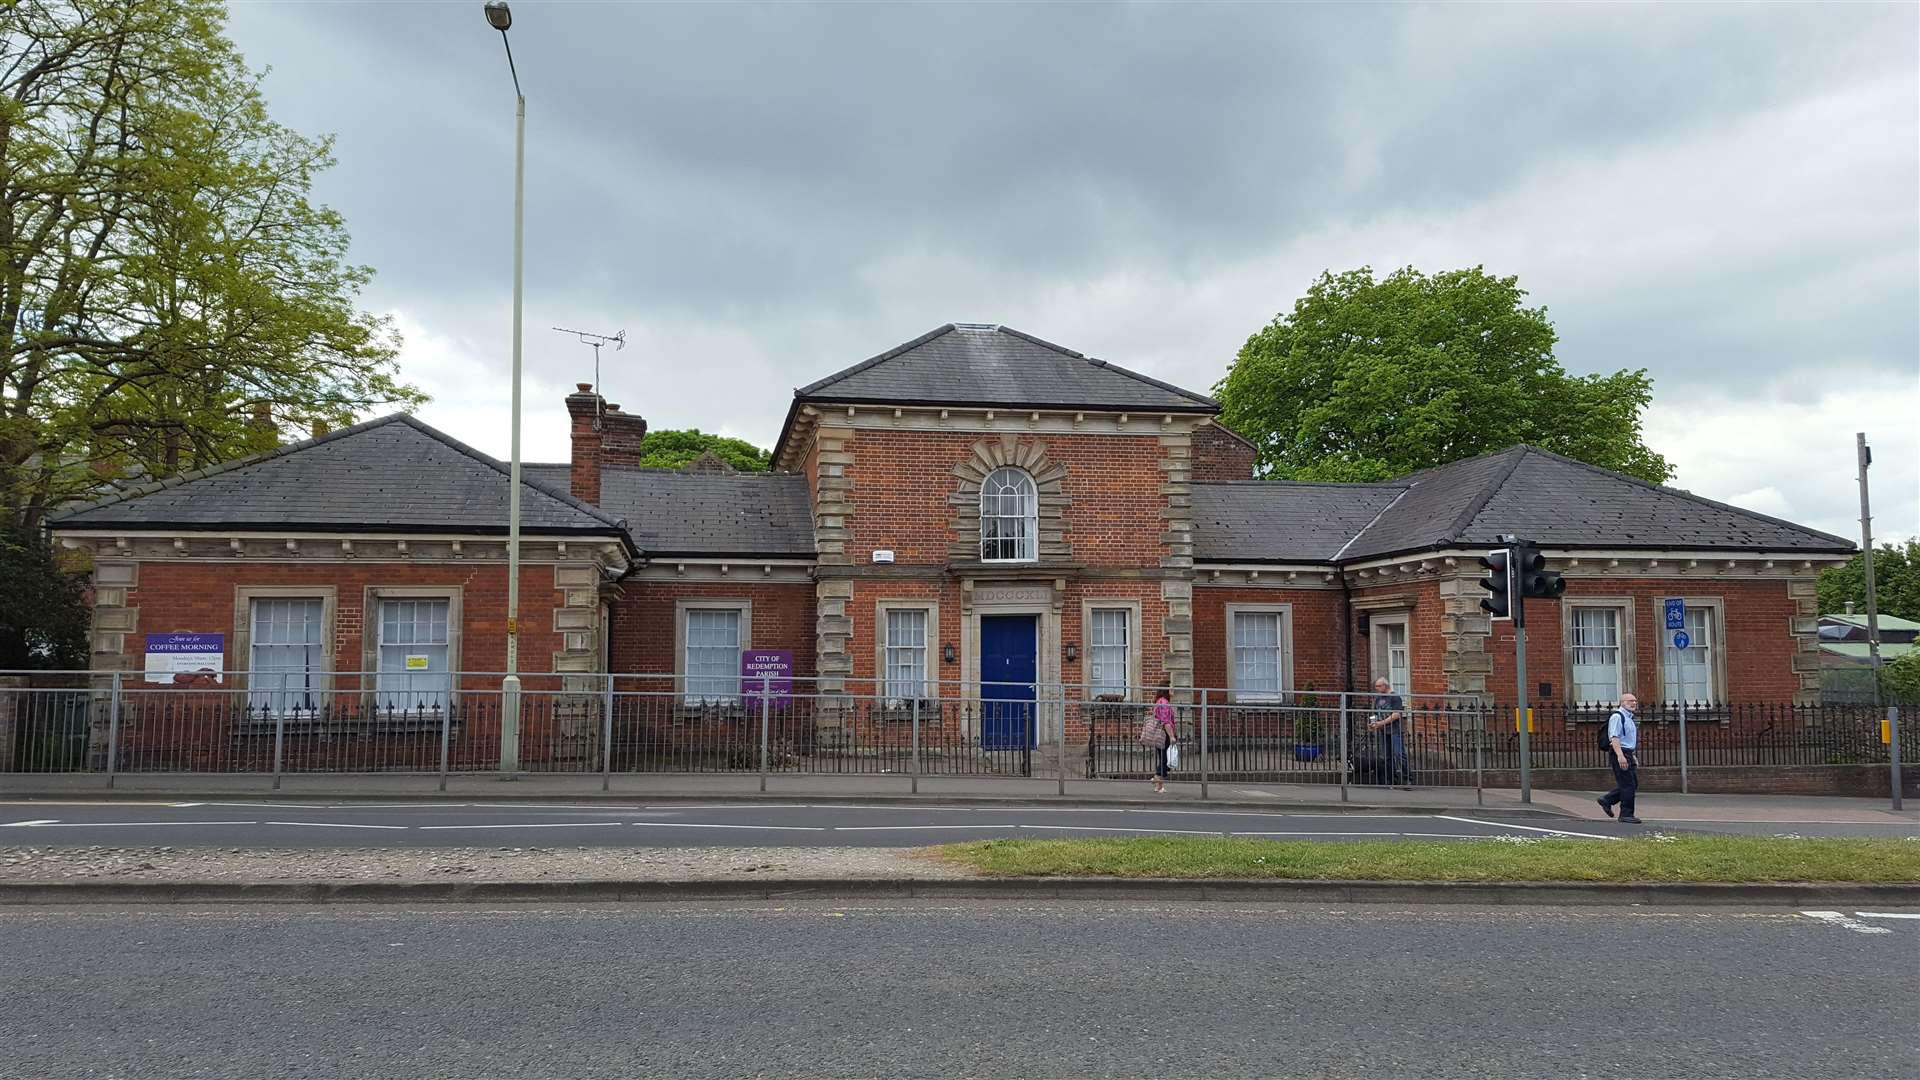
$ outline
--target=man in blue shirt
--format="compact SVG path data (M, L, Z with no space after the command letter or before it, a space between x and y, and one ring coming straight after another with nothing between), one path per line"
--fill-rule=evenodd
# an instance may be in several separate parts
M1404 728L1404 704L1400 695L1393 693L1390 680L1383 676L1376 679L1372 715L1367 723L1367 730L1375 735L1385 784L1404 786L1411 782L1407 769Z
M1614 807L1618 805L1621 811L1619 819L1623 823L1640 824L1641 820L1635 816L1635 798L1637 791L1637 723L1635 717L1638 697L1628 692L1622 696L1618 707L1608 718L1609 764L1616 782L1615 788L1597 800L1603 811L1610 817L1614 817Z

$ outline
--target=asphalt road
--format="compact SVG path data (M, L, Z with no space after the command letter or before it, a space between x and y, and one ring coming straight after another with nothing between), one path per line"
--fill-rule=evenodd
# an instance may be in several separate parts
M0 1078L289 1078L908 1077L1309 1077L1331 1080L1570 1078L1909 1079L1920 1074L1913 1005L1920 997L1920 921L1845 914L1843 922L1781 911L1495 910L1198 905L920 905L682 905L518 910L362 908L8 912L0 944Z
M366 803L319 804L224 802L196 803L32 803L0 803L0 846L146 846L274 848L538 846L642 847L751 846L918 846L979 838L1022 836L1228 835L1285 839L1392 840L1547 836L1603 837L1627 834L1630 826L1472 815L1265 812L1191 809L854 805L825 803L689 805Z

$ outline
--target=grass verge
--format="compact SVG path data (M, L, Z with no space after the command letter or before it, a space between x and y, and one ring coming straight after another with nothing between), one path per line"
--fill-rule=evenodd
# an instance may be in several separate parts
M1073 840L989 840L927 848L928 857L963 865L990 876L1092 876L1134 878L1437 881L1644 882L1781 882L1920 883L1920 842L1900 839L1685 836L1635 838L1616 842L1564 839L1460 841L1354 842L1159 837Z

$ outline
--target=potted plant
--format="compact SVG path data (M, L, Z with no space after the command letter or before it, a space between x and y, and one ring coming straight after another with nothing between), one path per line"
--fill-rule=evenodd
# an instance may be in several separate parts
M1310 683L1305 686L1306 691L1296 698L1295 705L1298 710L1294 715L1293 730L1296 744L1294 750L1296 761L1313 761L1322 756L1326 725L1319 710L1320 702Z

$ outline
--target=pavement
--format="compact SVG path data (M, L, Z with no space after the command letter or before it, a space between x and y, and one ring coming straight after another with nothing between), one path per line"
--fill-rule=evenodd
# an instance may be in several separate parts
M1809 913L1777 908L1557 908L1075 902L997 903L945 900L541 907L40 909L9 911L0 944L0 1008L8 1033L0 1079L338 1077L393 1080L655 1077L1313 1077L1322 1080L1510 1080L1514 1078L1816 1080L1892 1080L1920 1075L1912 1008L1920 993L1920 911L1872 909Z
M1067 780L1063 796L1058 779L984 776L913 778L889 774L768 776L764 793L758 774L614 774L604 780L599 774L525 774L510 780L494 774L451 774L442 793L436 776L412 774L287 774L276 791L270 777L248 774L121 774L110 790L102 774L0 774L0 800L295 801L412 801L589 803L605 800L635 804L760 800L922 804L949 802L978 805L1169 806L1209 805L1229 809L1328 810L1359 809L1411 813L1450 813L1520 820L1525 814L1603 822L1595 792L1536 789L1529 804L1517 790L1432 787L1405 789L1352 785L1343 794L1339 784L1257 784L1213 782L1203 787L1191 774L1177 774L1166 795L1155 795L1145 781ZM1895 812L1884 799L1805 796L1642 793L1638 815L1653 825L1711 826L1729 831L1798 832L1802 834L1910 835L1920 824L1920 804Z

